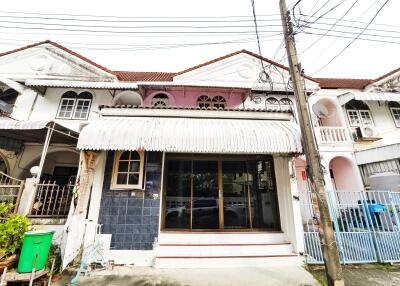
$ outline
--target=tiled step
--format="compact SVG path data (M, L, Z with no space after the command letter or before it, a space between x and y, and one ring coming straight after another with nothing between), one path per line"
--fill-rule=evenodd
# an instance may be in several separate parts
M293 249L291 244L286 242L280 242L282 243L268 244L159 244L157 248L157 257L163 256L188 257L196 256L205 257L218 255L219 256L252 256L256 255L260 256L265 255L277 255L281 254L292 253Z
M264 266L285 265L301 265L301 260L296 253L293 253L293 247L288 241L287 243L285 234L281 232L203 232L161 232L155 249L156 257L154 266L160 268L203 268L226 267Z
M260 244L279 243L287 241L286 235L281 232L210 232L160 232L158 239L158 243L161 244L207 244Z

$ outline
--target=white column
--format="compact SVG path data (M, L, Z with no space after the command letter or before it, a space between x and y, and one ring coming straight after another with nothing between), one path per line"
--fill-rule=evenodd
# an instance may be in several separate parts
M94 242L96 231L96 227L98 223L99 216L101 205L101 201L103 188L104 174L106 165L107 153L106 151L102 151L99 156L97 160L98 160L93 176L93 182L91 194L90 199L90 207L89 207L87 223L84 244L84 248L90 245Z
M292 244L296 252L302 252L304 248L303 243L303 236L301 216L299 202L297 198L298 197L297 182L295 176L295 171L292 167L292 160L287 157L275 156L274 159L274 165L277 188L282 232L286 233L287 238Z
M25 181L21 196L20 201L17 212L19 214L25 216L29 215L30 212L35 199L36 191L36 185L37 181L36 178L27 178Z

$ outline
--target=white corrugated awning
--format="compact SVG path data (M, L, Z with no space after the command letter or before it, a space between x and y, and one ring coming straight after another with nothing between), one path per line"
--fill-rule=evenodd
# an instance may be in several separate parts
M58 80L26 80L25 85L28 86L39 86L54 87L77 88L81 88L104 89L119 89L123 90L128 89L128 90L133 89L138 89L138 85L136 83L118 82L96 82L80 81Z
M81 131L78 142L78 149L87 150L137 150L194 153L230 153L253 154L298 153L302 152L300 131L295 123L288 121L230 119L200 118L143 117L105 117L91 122Z
M46 137L48 128L53 130L51 142L54 143L62 143L75 145L79 134L78 133L52 121L47 121L43 120L37 121L19 121L11 119L0 119L0 147L9 150L14 150L18 149L22 142L43 143Z
M358 166L359 165L377 162L391 160L395 159L400 158L400 143L395 143L397 144L393 144L382 146L377 147L365 150L355 152L355 155Z
M380 92L349 92L338 96L339 103L342 105L346 104L348 102L353 99L357 100L372 101L400 101L400 93Z

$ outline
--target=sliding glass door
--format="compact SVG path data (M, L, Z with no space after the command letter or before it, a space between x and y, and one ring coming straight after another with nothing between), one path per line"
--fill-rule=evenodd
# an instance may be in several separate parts
M279 214L272 157L254 158L236 158L227 158L221 157L217 159L199 158L167 158L163 203L164 229L209 230L275 229L279 229Z

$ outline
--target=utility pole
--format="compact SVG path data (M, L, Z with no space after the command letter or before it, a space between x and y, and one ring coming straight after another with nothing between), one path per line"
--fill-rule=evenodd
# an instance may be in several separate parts
M331 220L327 200L327 194L325 190L325 186L323 174L319 156L314 139L310 118L306 95L303 84L301 73L301 68L298 62L292 25L289 17L289 13L285 0L280 0L280 10L290 70L296 102L299 119L303 140L303 149L306 156L307 165L312 186L316 194L322 227L319 231L324 260L327 279L329 286L345 286L341 267L339 255Z

